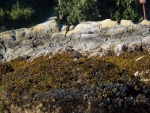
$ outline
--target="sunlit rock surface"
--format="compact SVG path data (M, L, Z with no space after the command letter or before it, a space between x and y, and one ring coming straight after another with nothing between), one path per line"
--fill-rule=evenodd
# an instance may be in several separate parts
M26 28L10 31L5 32L0 34L1 49L2 53L4 57L4 60L8 60L21 56L27 55L32 57L33 56L38 56L43 53L47 54L48 53L56 53L58 49L59 50L63 50L67 46L71 46L75 49L80 51L80 52L100 50L102 50L96 54L102 55L106 52L105 51L111 50L116 53L115 54L119 55L121 52L126 51L133 51L138 49L144 49L149 51L150 45L150 29L149 24L146 24L150 21L143 22L140 24L134 24L129 20L122 20L120 24L116 22L109 19L107 19L103 21L89 22L85 22L81 23L74 27L74 26L70 27L70 31L68 26L61 28L60 27L55 20L55 18L52 18L48 21L31 28Z

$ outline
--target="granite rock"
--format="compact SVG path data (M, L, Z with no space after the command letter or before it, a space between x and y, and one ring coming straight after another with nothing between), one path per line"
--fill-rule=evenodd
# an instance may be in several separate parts
M123 52L126 51L142 50L146 50L150 52L150 26L147 24L134 24L129 20L122 20L120 24L118 26L118 23L109 19L108 19L101 21L94 21L83 22L75 26L66 26L64 25L60 32L60 27L55 20L55 18L53 18L48 21L31 28L25 28L9 31L4 32L0 34L0 39L3 43L3 47L1 49L1 54L3 54L4 58L4 60L8 60L16 58L16 57L21 56L27 55L31 57L31 58L37 56L41 55L41 53L56 53L56 52L61 50L61 51L65 50L65 47L70 46L71 46L76 50L84 54L84 52L88 52L96 55L100 55L101 56L110 51L111 51L118 55Z

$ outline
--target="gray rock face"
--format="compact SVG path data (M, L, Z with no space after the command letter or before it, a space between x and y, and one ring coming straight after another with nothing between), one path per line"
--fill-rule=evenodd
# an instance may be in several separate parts
M69 31L65 31L65 32L60 31L59 32L60 28L54 19L55 18L53 18L48 21L44 23L31 28L24 28L12 31L8 31L0 34L0 52L3 56L3 60L9 60L15 58L19 56L26 56L36 57L40 55L51 53L55 53L58 51L64 51L67 46L72 46L74 50L76 50L83 53L88 51L92 55L104 55L109 52L111 51L118 55L122 52L124 51L145 50L149 51L150 53L150 27L149 25L137 24L119 25L114 21L109 20L111 19L107 19L103 21L93 22L84 22L76 26L71 26L69 27Z

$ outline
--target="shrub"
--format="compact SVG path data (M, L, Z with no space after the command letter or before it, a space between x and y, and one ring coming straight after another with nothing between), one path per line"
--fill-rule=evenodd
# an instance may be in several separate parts
M114 10L111 14L112 19L114 19L118 21L120 21L122 19L129 19L133 21L139 21L140 19L141 18L142 18L140 14L140 10L138 9L140 9L138 0L116 0L116 10Z
M33 13L34 13L33 9L29 8L20 7L22 6L18 3L20 2L18 2L14 5L13 6L12 11L10 13L12 19L17 20L26 19L24 20L30 19Z
M0 26L6 26L4 27L8 29L4 29L5 30L16 29L23 27L29 27L34 25L40 22L46 21L44 20L49 17L50 13L54 12L53 11L52 8L55 3L55 1L53 0L43 0L42 2L39 0L17 0L17 3L16 0L3 0L1 1L0 2ZM3 29L2 29L0 32L3 32Z
M3 9L1 7L0 12L0 22L3 22L4 21L4 17L5 13Z
M104 19L109 18L119 21L122 19L129 19L136 22L137 21L139 21L139 19L141 16L141 11L139 5L139 1L137 0L108 0L110 1L102 0L80 0L82 1L76 0L72 0L74 1L68 0L59 0L58 6L55 9L57 16L58 21L62 23L69 24L77 24L83 21L96 20L100 20Z

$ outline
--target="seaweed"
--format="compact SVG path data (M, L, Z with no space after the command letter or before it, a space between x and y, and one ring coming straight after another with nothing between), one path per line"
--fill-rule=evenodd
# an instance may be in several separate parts
M145 98L149 98L150 88L149 83L145 83L141 81L140 77L135 77L134 74L136 71L143 72L147 70L147 77L148 79L150 75L150 71L148 71L150 68L150 56L148 52L144 51L143 52L139 51L133 52L125 52L118 56L113 55L109 56L101 57L97 56L89 57L82 57L76 60L70 56L70 54L66 52L58 53L51 56L45 55L47 56L41 56L32 60L27 60L21 57L7 62L5 62L0 65L1 73L1 85L7 84L1 93L4 93L6 96L7 103L5 103L7 107L11 104L14 104L18 106L25 106L23 107L32 109L32 107L37 105L41 102L45 102L44 98L46 96L52 99L46 100L50 103L54 104L59 103L59 106L64 106L60 103L64 101L73 105L73 102L64 100L69 98L64 96L59 100L60 95L65 95L65 92L71 92L66 95L71 95L72 101L74 101L74 107L75 109L78 103L83 104L84 100L83 99L95 98L100 105L102 102L106 102L106 105L112 106L113 104L111 103L116 103L116 105L120 102L120 100L114 101L118 98L122 98L127 105L126 98L131 97L136 98L143 94ZM107 98L112 99L112 102L108 102ZM53 98L53 93L55 96L55 92L58 97ZM81 100L79 103L78 94ZM114 108L118 109L117 106L113 106ZM25 107L27 104L31 104L27 107ZM70 110L76 110L71 107ZM62 94L58 92L62 90ZM43 97L39 97L42 93ZM101 106L105 107L105 103ZM45 106L49 103L46 103ZM137 58L141 57L141 59ZM38 95L38 97L35 96Z

